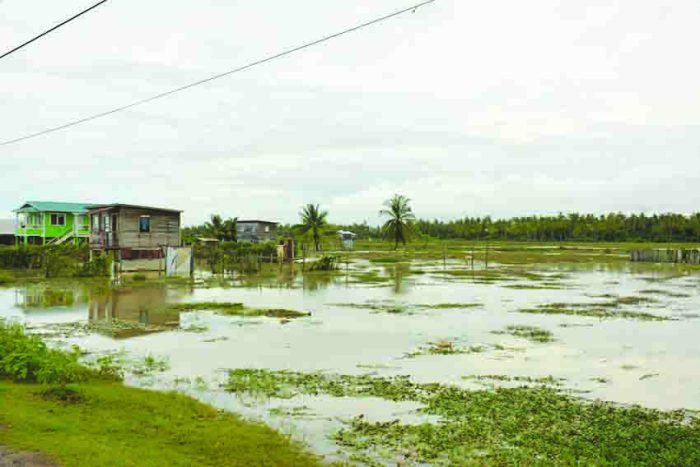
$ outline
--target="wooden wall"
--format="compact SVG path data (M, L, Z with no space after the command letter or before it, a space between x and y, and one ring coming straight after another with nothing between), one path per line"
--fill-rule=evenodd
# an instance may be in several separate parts
M120 248L155 248L163 246L180 246L181 242L180 237L180 212L172 212L158 211L128 207L119 207L116 233L117 233L118 244ZM144 215L150 216L150 232L145 233L139 232L139 218Z

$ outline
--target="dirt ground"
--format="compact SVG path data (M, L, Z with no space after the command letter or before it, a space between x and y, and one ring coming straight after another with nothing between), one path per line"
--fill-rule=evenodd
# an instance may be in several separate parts
M18 452L10 451L6 448L0 445L0 467L53 467L59 465L41 454L33 452Z

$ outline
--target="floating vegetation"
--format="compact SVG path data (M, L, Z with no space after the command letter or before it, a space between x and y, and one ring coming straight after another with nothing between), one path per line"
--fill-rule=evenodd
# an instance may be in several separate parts
M113 317L111 320L99 320L91 321L82 327L84 332L96 332L112 336L118 338L124 338L164 331L174 329L178 326L177 322L158 324L154 324L142 323L138 321L126 320L121 320ZM74 330L78 330L76 327Z
M524 338L533 342L542 343L554 342L553 334L549 331L536 326L526 325L508 325L504 331L493 331L494 334L508 334L517 337Z
M168 360L164 358L158 358L151 355L146 355L141 362L137 362L130 368L131 372L139 376L146 376L154 373L167 371L169 368Z
M416 351L405 354L405 358L412 358L425 355L444 355L465 354L480 353L484 352L488 349L485 345L475 344L466 347L455 345L454 342L447 340L441 340L429 343L427 346L422 346Z
M367 302L365 303L340 303L332 304L332 306L369 310L376 313L405 314L410 313L413 308L409 305L395 302Z
M268 410L268 414L276 416L281 416L297 418L306 418L316 416L316 415L308 406L302 405L303 406L285 407L274 407Z
M181 327L181 330L185 332L198 333L203 333L208 331L209 329L207 326L199 324L191 324L185 327Z
M502 287L517 290L559 290L565 288L562 284L553 284L544 283L540 284L507 284Z
M640 376L639 379L640 381L643 380L649 379L654 377L659 376L659 373L650 373Z
M592 381L597 382L602 384L606 384L610 383L610 379L609 378L601 377L594 377L589 379Z
M638 291L640 294L664 296L674 298L688 298L693 296L690 294L660 289L646 289Z
M408 376L398 376L390 378L377 378L367 375L350 375L328 374L319 372L307 373L288 371L275 371L264 369L234 369L229 371L228 380L223 386L228 392L286 399L302 394L309 395L317 395L326 394L337 397L364 396L373 396L395 401L408 400L413 400L419 397L418 392L424 391L421 387L411 382Z
M482 303L449 303L427 304L416 304L416 305L390 301L375 301L377 302L354 303L336 303L331 306L369 310L376 312L398 314L410 314L419 309L467 309L482 306Z
M473 308L483 306L483 304L479 303L440 303L436 304L424 304L416 305L416 307L426 309L462 309Z
M465 380L489 381L508 382L525 383L546 385L561 386L565 378L556 378L550 375L542 377L520 376L496 375L468 375L461 378Z
M672 320L673 318L656 315L650 313L621 310L616 310L606 306L601 307L601 304L575 304L553 303L540 305L534 308L522 308L517 311L521 313L542 314L565 315L592 317L604 319L611 318L634 319L648 321L659 321Z
M311 316L309 312L285 309L277 308L251 308L247 307L241 303L225 302L197 302L193 303L180 303L168 305L166 310L171 311L189 312L192 311L213 311L219 314L231 316L239 316L258 317L262 316L287 319Z
M334 435L335 442L352 452L353 462L368 464L466 464L517 465L540 464L643 464L694 465L700 462L700 425L695 415L686 411L666 412L634 406L624 406L598 401L592 402L579 399L547 386L470 390L438 384L418 384L403 376L386 378L317 373L303 373L257 369L230 370L226 390L236 393L248 393L287 398L298 394L343 397L378 397L393 401L414 401L423 405L418 412L440 417L440 423L403 424L398 421L371 423L363 414L355 418ZM542 379L548 383L558 379Z

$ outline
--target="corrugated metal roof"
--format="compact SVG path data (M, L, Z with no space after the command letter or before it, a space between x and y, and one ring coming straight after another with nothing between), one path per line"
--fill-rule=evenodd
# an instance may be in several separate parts
M27 201L19 208L12 212L57 212L80 213L84 213L94 204L84 203L63 202L45 201Z
M15 231L15 220L13 219L0 219L0 235L14 235Z
M237 220L237 224L248 224L252 223L263 224L277 225L280 223L272 221L258 220L254 219L252 220Z
M110 204L105 204L93 205L89 206L89 209L94 210L100 210L125 207L123 208L130 208L147 210L168 212L175 213L180 213L184 212L181 210L166 208L162 208L150 206L136 205L131 204L115 203Z

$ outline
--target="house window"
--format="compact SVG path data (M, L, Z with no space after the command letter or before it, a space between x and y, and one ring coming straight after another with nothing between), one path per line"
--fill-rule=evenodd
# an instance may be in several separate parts
M66 222L65 214L53 213L52 213L50 217L50 221L51 225L56 226L63 226L67 223Z
M100 226L99 221L100 223L100 218L99 214L94 214L91 216L92 222L92 231L95 232L99 232L100 230Z
M264 230L267 234L268 232L269 234L270 228L269 226L265 226Z
M139 232L142 233L149 233L150 231L150 216L140 216L139 219Z

